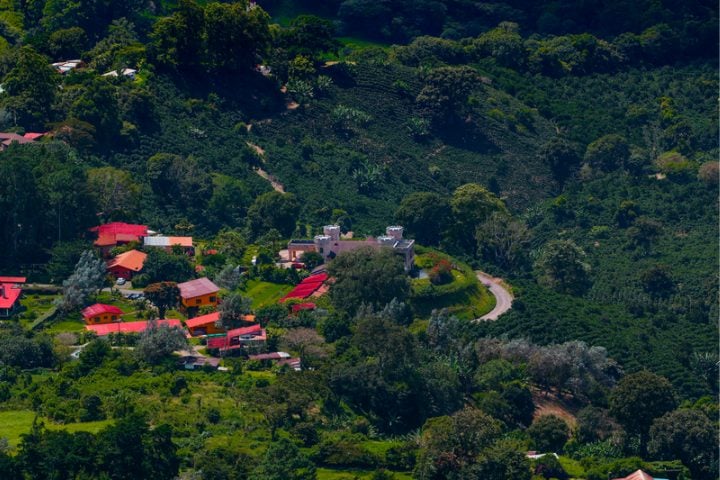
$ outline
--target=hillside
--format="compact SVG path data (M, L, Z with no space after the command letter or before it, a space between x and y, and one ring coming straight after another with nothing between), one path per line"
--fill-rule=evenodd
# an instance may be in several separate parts
M668 1L275 0L178 1L40 0L0 4L0 239L6 250L0 260L0 419L0 479L316 480L321 479L513 480L622 478L640 469L656 478L707 480L717 479L719 214L717 5L704 0ZM487 276L502 284L505 303L483 284Z

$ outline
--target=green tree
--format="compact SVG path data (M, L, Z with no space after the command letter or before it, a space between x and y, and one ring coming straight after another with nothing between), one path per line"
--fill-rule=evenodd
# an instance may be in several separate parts
M140 202L140 186L134 181L132 176L129 172L109 166L89 169L87 173L88 190L96 205L99 210L99 214L108 220L116 215L120 217L131 215L137 210Z
M304 252L301 256L299 260L304 264L306 269L311 270L324 263L324 257L320 253L313 251Z
M271 191L258 196L248 211L248 221L251 229L255 236L259 236L273 228L280 232L284 237L289 237L295 229L297 218L300 208L300 206L296 198L293 194L285 194L275 191Z
M717 444L718 430L717 423L711 420L702 411L689 409L680 409L665 414L654 421L650 430L649 450L651 455L662 460L673 460L678 458L689 468L693 478L700 480L711 480L718 477L718 453Z
M451 231L450 239L458 244L464 251L471 251L475 249L475 236L478 226L489 218L493 212L509 214L503 202L481 185L470 183L458 187L454 192L450 202L454 222Z
M554 415L543 415L534 421L527 431L534 443L536 450L543 452L554 452L561 451L569 437L569 428L565 421Z
M15 125L22 125L29 129L41 130L51 118L52 109L60 79L59 75L50 65L50 61L45 57L37 53L32 47L24 46L19 50L14 66L3 80L3 87L5 91L0 104L12 113Z
M188 69L197 68L203 60L204 54L204 48L202 40L202 35L204 28L204 9L193 0L180 0L176 11L172 16L161 18L153 26L151 50L157 62L166 67L181 69Z
M577 169L581 160L575 145L561 137L554 137L542 146L539 153L541 158L545 164L549 166L556 180L562 185Z
M82 52L84 52L88 43L88 39L84 30L79 27L72 27L70 28L57 30L51 33L48 39L48 46L51 53L57 58L79 58Z
M159 324L154 320L149 320L147 327L139 336L134 351L135 355L140 359L151 364L157 364L174 352L187 349L188 343L185 334L181 328Z
M270 42L269 21L269 16L263 9L256 6L250 7L248 0L243 0L232 4L210 3L205 7L205 23L204 27L205 49L206 64L212 69L239 70L249 69L254 66L257 58L266 50Z
M447 227L450 216L450 206L447 198L432 192L416 192L404 197L395 213L395 217L399 224L403 225L408 235L424 245L433 246L438 245L441 239L442 233Z
M409 295L409 282L400 258L391 249L383 249L377 250L370 247L364 247L351 251L342 253L329 264L328 271L335 281L330 290L330 299L337 308L346 312L352 316L362 304L367 304L382 307L388 303L394 298L402 301Z
M146 259L143 265L143 275L147 277L148 282L159 282L163 281L184 282L194 277L194 271L190 262L187 256L183 254L168 253L161 248L149 248Z
M524 223L500 212L493 212L488 219L477 227L476 234L478 253L482 258L497 265L502 268L512 271L516 271L524 267L528 263L527 252L530 240L530 233Z
M667 265L657 264L641 272L640 279L645 290L652 295L660 297L665 297L671 294L675 288L675 283L673 280L669 267Z
M166 310L174 307L178 304L180 292L176 282L162 281L164 282L153 283L144 288L144 296L157 307L159 312L159 318L164 319Z
M73 241L71 242L60 242L55 244L50 252L51 256L50 261L47 266L48 273L54 282L58 282L68 277L72 274L75 267L83 252L88 249L88 244L83 241Z
M218 310L220 314L219 318L221 323L224 328L228 329L236 328L243 323L243 317L252 312L251 301L248 297L244 297L237 293L231 293L223 299L222 303L219 305Z
M93 251L85 250L81 255L76 265L72 275L63 282L63 295L57 302L58 308L64 313L70 312L86 305L90 297L102 289L106 282L106 266L104 261L98 258Z
M449 478L471 478L462 475L469 475L471 470L475 465L480 454L488 447L499 438L501 432L500 423L496 420L479 410L471 408L466 408L448 417L439 417L428 420L423 427L420 442L420 450L416 467L414 472L414 478L421 480L429 480Z
M296 445L286 438L282 438L276 442L273 442L266 451L261 462L250 476L250 480L314 480L317 478L316 469L313 463L300 451Z
M585 253L572 240L550 240L543 248L534 266L538 282L548 287L563 293L579 294L587 288L590 281L589 276L590 266L584 262Z
M644 370L633 374L628 375L622 379L611 393L610 398L610 412L620 423L628 433L640 436L641 449L644 453L649 430L654 420L673 410L676 405L675 395L671 384L666 378Z
M456 122L468 112L468 98L471 92L477 88L479 81L479 75L475 70L467 66L458 67L441 67L431 71L423 78L424 85L416 100L420 108L437 123L443 125Z
M281 30L280 35L280 45L288 51L288 56L292 58L298 55L303 55L312 58L316 58L321 54L327 52L336 52L340 45L339 41L335 39L335 27L331 21L312 15L301 15L291 20L289 28Z
M599 138L588 145L583 160L593 168L605 172L609 172L621 167L625 167L630 156L630 148L626 139L620 135L614 134L610 134Z

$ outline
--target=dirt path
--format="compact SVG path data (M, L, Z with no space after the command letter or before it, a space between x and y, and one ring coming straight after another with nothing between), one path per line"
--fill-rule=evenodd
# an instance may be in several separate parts
M261 167L255 167L254 170L259 176L265 179L270 182L274 190L281 193L286 193L283 185L279 182L271 175ZM256 152L264 163L265 159L265 150L259 146L250 142L245 143Z
M282 193L286 193L283 185L276 180L267 172L261 168L258 167L253 169L259 176L269 181L275 191Z
M493 277L481 271L476 271L477 279L487 287L496 299L496 306L488 313L474 320L477 321L495 321L501 315L508 311L512 306L513 296L503 283L502 279Z

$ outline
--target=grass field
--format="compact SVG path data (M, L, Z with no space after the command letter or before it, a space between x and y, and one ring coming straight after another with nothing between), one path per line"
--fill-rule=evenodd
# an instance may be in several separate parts
M10 411L0 412L0 438L7 438L11 447L16 447L19 443L21 439L21 435L29 432L36 416L35 412L22 410L20 411ZM51 423L48 419L40 419L49 430L66 430L70 432L84 431L96 433L113 422L109 420L68 424L63 425Z
M291 285L270 283L258 280L249 280L241 294L248 297L252 300L252 307L255 309L276 303L281 298L293 288Z
M373 471L357 470L338 470L323 468L317 468L317 480L363 480L370 479L374 473ZM399 472L390 472L393 476L394 480L409 480L413 478L409 473Z

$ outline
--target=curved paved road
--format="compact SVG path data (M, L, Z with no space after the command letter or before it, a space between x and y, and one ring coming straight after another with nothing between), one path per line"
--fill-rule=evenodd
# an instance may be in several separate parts
M474 320L477 321L493 321L506 312L512 307L513 296L502 284L502 279L493 277L481 271L476 271L477 278L485 285L496 298L496 306L488 313Z

